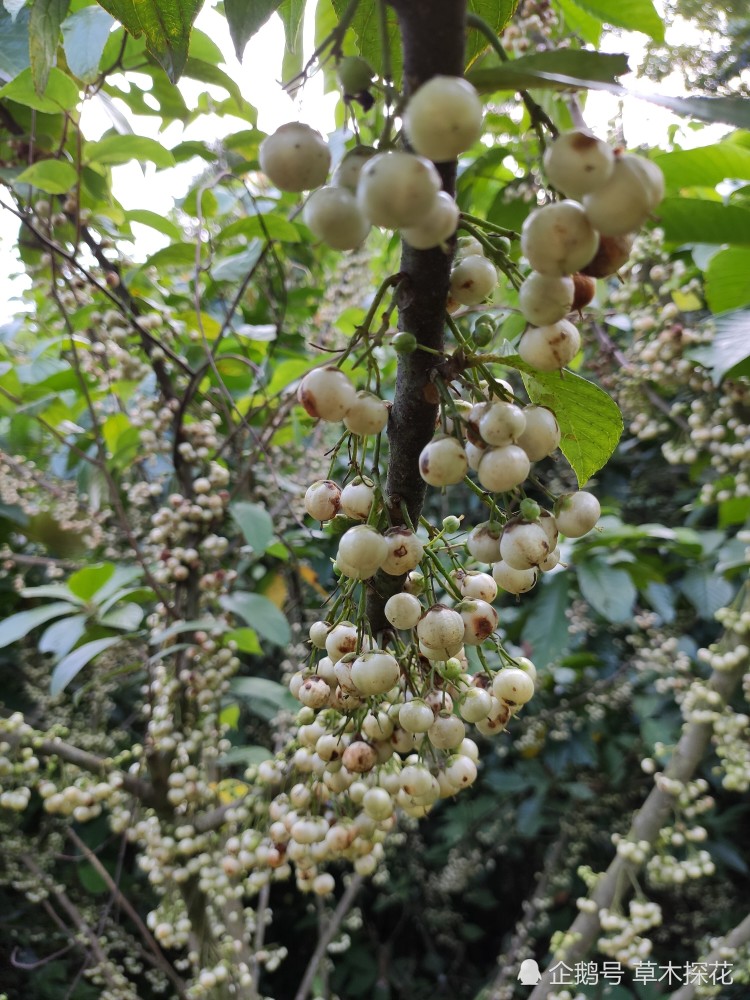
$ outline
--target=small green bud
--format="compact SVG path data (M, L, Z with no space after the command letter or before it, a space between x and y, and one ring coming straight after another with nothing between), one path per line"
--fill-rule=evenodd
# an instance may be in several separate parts
M442 523L442 529L448 533L454 533L460 530L461 524L460 518L454 515L450 515L445 517Z
M522 518L527 521L535 521L540 517L541 509L537 502L529 498L525 498L520 505L520 513Z
M392 340L392 346L397 353L407 355L412 353L417 349L418 343L416 336L408 332L403 331L396 334Z

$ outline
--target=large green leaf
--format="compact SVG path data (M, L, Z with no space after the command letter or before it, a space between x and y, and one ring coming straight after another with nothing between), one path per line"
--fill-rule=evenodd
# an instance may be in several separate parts
M70 110L78 103L80 95L78 87L71 78L56 68L51 69L44 94L38 94L34 85L31 69L29 67L0 89L0 98L6 98L33 109L48 114L57 114L62 110Z
M577 574L581 592L586 601L607 620L613 623L623 623L631 620L637 594L637 590L628 572L624 568L611 566L603 556L586 560L577 566Z
M249 40L281 5L281 0L233 0L225 0L224 7L230 34L238 60L242 60L245 47Z
M581 488L592 475L606 464L617 445L623 430L623 420L619 409L607 393L593 383L570 371L542 373L536 371L516 355L501 358L502 363L521 372L527 391L533 403L545 406L554 412L561 431L560 449L571 464Z
M13 78L29 67L29 10L25 8L13 19L8 11L0 8L0 78Z
M654 7L652 0L584 0L575 0L578 6L607 24L645 33L656 41L660 42L664 41L664 23Z
M737 179L750 179L750 150L734 142L723 142L688 150L679 150L656 156L655 161L662 171L668 188L675 189L690 187L711 187L728 178Z
M35 0L31 9L29 28L30 56L32 74L36 91L40 95L45 91L50 71L55 63L61 25L67 13L70 0Z
M52 673L50 684L50 692L53 697L62 692L77 675L81 669L102 652L114 645L122 641L122 637L116 636L94 640L83 645L74 650L57 663Z
M167 73L172 82L176 82L183 70L187 57L191 27L202 5L203 0L101 0L101 6L116 18L130 34L137 38L144 34L147 47Z
M274 535L274 527L272 518L267 509L261 504L239 501L230 505L230 513L242 532L246 541L252 548L254 553L259 555L265 552Z
M702 567L691 567L682 578L679 585L681 591L693 606L699 617L708 620L712 620L716 612L730 603L734 593L733 585L713 571Z
M377 73L381 73L383 63L381 37L377 2L364 2L359 4L351 23L351 29L356 41L357 52L370 62ZM399 25L394 9L388 4L386 8L387 34L393 80L398 84L401 78L402 60ZM332 5L339 19L349 5L349 0L333 0Z
M246 623L254 628L260 635L276 645L284 646L289 643L291 636L289 625L285 615L267 598L262 595L247 592L237 591L232 594L222 597L220 602L223 607L243 619Z
M82 8L69 15L62 24L63 40L66 61L72 74L84 83L90 83L97 79L102 54L114 22L111 16L99 6L95 5Z
M711 257L705 275L705 290L706 300L712 312L719 313L740 308L750 303L750 249L731 247L720 251Z
M70 603L61 601L12 615L0 623L0 648L12 644L25 636L33 629L57 617L71 613L73 607Z
M278 12L284 25L286 48L288 52L296 52L301 28L304 16L306 0L283 0L278 8Z
M51 624L41 635L38 645L39 651L43 653L52 653L58 659L68 654L84 635L87 625L87 617L82 614L75 614L63 618Z
M599 45L602 32L602 22L580 6L573 0L556 0L556 4L562 13L567 27L570 31L580 36L583 41L595 46Z
M46 159L37 162L25 169L16 179L15 184L28 184L42 191L52 194L67 194L76 184L77 174L73 165L64 160Z
M655 209L667 240L674 243L732 244L750 247L750 209L737 205L696 198L667 198Z
M86 162L111 165L122 164L134 159L140 162L147 161L153 162L159 169L174 166L175 162L172 153L156 140L141 136L129 135L110 135L98 141L86 143L82 156Z
M591 82L613 83L616 77L628 72L627 57L623 54L606 54L584 50L560 49L536 53L487 67L482 66L469 72L467 77L479 91L486 92L545 87L560 88L578 84L585 87Z
M111 628L115 628L130 632L135 631L139 626L144 616L144 609L139 605L133 602L118 606L99 619L102 625Z

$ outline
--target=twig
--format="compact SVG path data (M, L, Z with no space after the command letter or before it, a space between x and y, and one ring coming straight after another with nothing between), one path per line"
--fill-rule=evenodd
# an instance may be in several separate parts
M722 939L717 944L706 958L702 960L702 964L710 965L722 961L722 956L725 949L739 949L750 942L750 913ZM670 1000L693 1000L697 991L697 983L686 984L670 996Z
M322 931L315 949L311 957L299 987L293 1000L307 1000L317 969L325 954L327 948L352 905L355 897L364 880L362 875L354 874L331 917L328 923Z
M147 947L154 957L155 963L173 984L180 998L186 998L185 985L181 978L175 972L170 962L166 959L153 936L141 918L128 899L114 882L109 872L96 855L78 835L72 827L68 827L66 832L69 838L101 877L109 890L117 900L118 904L134 923Z

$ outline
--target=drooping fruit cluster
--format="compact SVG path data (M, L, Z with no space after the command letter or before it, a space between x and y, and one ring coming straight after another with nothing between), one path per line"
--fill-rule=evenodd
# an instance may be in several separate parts
M517 349L522 359L540 371L560 370L571 362L580 348L579 330L565 317L589 303L595 294L595 279L614 274L628 259L635 232L644 224L663 196L663 180L660 169L648 159L614 149L582 128L560 135L544 154L544 166L550 183L566 196L565 200L550 203L532 211L523 224L520 249L533 269L519 291L519 305L522 315L531 325L522 336Z
M282 126L260 145L260 168L281 191L303 191L317 188L306 202L303 218L313 234L337 250L354 249L364 241L372 225L399 230L406 242L417 249L428 249L445 243L456 231L460 214L454 199L442 189L442 181L434 163L453 159L480 138L483 115L482 103L473 87L461 77L436 76L422 86L408 102L403 123L413 152L357 146L339 164L329 185L324 186L332 160L324 138L306 125L292 123Z

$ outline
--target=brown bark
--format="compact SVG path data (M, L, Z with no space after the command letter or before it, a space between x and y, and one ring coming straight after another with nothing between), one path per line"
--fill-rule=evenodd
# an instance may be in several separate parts
M436 355L418 350L399 358L395 395L388 426L390 456L386 485L386 500L393 525L407 523L401 509L404 504L413 525L417 525L424 501L426 485L420 476L418 467L419 453L434 434L438 411L430 375L436 365ZM405 98L427 80L438 75L463 75L466 22L466 0L390 0L399 20L403 51ZM444 347L445 314L452 256L439 248L420 252L402 242L401 272L404 276L399 292L399 329L414 334L419 344L440 352ZM388 597L401 589L403 578L378 574L368 605L368 615L374 634L388 627L383 615L383 606ZM455 194L456 161L437 165L446 192Z

